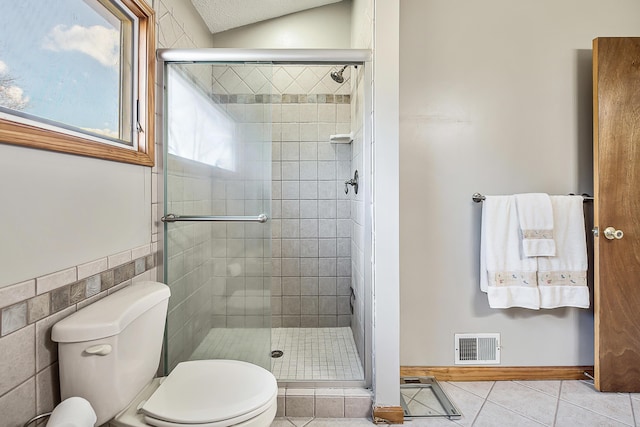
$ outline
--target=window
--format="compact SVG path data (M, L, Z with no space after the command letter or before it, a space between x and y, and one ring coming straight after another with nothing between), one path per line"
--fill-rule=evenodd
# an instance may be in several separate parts
M234 144L236 123L208 96L198 86L195 79L188 77L187 72L182 72L172 65L169 69L167 86L168 90L167 109L172 112L168 117L168 153L230 171L236 171Z
M53 2L38 0L22 0L10 3L0 15L0 142L20 145L149 166L153 166L154 118L153 94L154 56L155 52L153 11L144 0L60 0Z

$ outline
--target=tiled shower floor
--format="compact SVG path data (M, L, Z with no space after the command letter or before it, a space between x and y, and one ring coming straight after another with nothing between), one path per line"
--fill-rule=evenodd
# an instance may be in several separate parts
M362 364L356 349L351 329L347 327L333 327L331 328L273 328L272 333L272 349L282 350L285 354L280 358L272 359L272 372L278 380L364 380Z
M246 361L267 368L269 363L270 344L270 330L266 328L212 328L191 355L190 360L225 359Z
M265 354L269 354L270 350L280 350L284 352L283 357L271 359L271 371L279 381L327 381L343 381L364 380L364 375L362 365L356 349L350 327L337 327L335 328L275 328L271 330L271 348L268 350L268 329L236 329L216 328L211 330L192 354L190 360L209 359L227 359L244 360L264 366L266 361Z

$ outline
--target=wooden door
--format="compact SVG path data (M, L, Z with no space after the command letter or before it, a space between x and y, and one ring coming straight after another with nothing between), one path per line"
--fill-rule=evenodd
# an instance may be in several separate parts
M595 387L601 391L640 392L640 38L596 38L593 43L594 115L594 223L600 233L594 238L595 310ZM607 238L604 233L608 226L623 231L623 235L614 233Z

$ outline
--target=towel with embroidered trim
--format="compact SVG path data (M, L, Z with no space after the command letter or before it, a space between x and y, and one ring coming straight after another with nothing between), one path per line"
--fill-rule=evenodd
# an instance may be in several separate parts
M587 284L587 277L588 261L582 196L550 196L554 219L554 234L556 245L556 256L538 257L538 287L540 294L540 307L545 309L568 306L583 308L588 308L590 304L590 296Z
M487 293L490 307L495 308L521 307L531 309L540 309L540 299L536 278L537 258L523 256L519 232L519 223L515 196L486 196L483 204L481 234L481 279L480 284L481 290Z

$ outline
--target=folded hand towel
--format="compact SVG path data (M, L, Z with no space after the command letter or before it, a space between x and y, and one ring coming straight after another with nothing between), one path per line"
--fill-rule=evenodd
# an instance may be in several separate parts
M553 216L551 203L549 195L541 193L516 194L516 199L519 223L522 234L523 255L531 257L538 256L554 256L556 249L553 232L554 228Z
M490 307L497 308L522 307L532 309L538 309L540 304L536 278L537 258L528 258L521 255L521 247L519 235L519 224L514 196L486 196L483 204L481 238L481 290L487 293Z
M583 206L583 198L579 196L550 196L554 219L554 236L556 244L556 257L538 257L538 284L540 295L540 308L553 308L565 306L588 308L590 303L587 282L587 272L588 264Z

